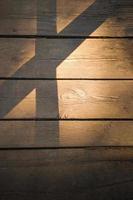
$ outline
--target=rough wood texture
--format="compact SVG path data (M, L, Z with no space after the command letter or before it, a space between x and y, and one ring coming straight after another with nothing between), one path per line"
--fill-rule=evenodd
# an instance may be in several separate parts
M32 150L28 151L24 150L20 151L0 151L0 194L1 198L5 200L9 199L20 200L22 199L27 200L31 199L33 200L39 198L39 200L44 198L48 200L58 199L62 200L63 199L67 200L70 199L78 200L90 198L94 200L119 200L127 200L132 199L133 183L132 185L133 175L132 171L133 167L132 159L133 153L132 149L128 149L95 149L91 150L87 149L51 150Z
M132 70L133 62L133 39L87 39L86 40L80 39L36 39L38 40L30 39L17 39L0 39L0 77L25 78L133 78L133 68Z
M78 0L71 0L68 4L68 0L37 0L25 0L21 1L15 0L0 0L0 34L11 35L13 34L18 35L26 34L24 35L36 35L34 34L43 35L71 35L78 36L82 35L87 36L89 35L94 36L133 36L133 18L132 14L133 10L133 4L132 0L97 0L86 0L82 1Z
M22 147L20 148L27 147L57 147L88 146L129 146L133 145L133 122L131 121L74 121L0 121L0 148L9 147Z
M133 118L133 81L104 81L72 80L57 80L59 81L49 80L45 81L41 80L5 80L4 82L0 80L0 117L3 118L50 118L55 119L59 118L66 119L73 118L77 119L96 118Z

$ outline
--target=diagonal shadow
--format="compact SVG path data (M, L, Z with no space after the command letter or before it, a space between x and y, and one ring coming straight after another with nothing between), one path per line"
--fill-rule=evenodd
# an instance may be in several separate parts
M7 101L0 102L1 106L0 114L0 118L4 118L7 113L23 99L27 95L35 88L37 92L36 97L36 118L54 118L59 118L58 94L57 87L56 74L56 70L57 66L77 48L85 39L84 38L80 39L73 39L72 44L69 39L65 40L54 40L54 44L52 39L44 39L45 43L45 47L46 48L42 49L42 40L40 39L36 40L35 45L35 56L29 61L25 64L16 72L12 76L12 78L19 77L24 77L27 73L30 77L38 71L41 73L41 69L42 65L39 69L36 63L40 56L45 60L53 59L62 58L58 60L50 66L52 68L50 76L52 75L54 80L46 82L49 86L47 87L42 87L41 81L29 81L29 82L20 80L15 82L8 81L8 80L1 84L0 89L0 95L3 96L8 94L8 97L12 97L12 98ZM76 28L80 29L81 23L84 28L83 28L89 35L97 29L106 19L112 15L112 7L116 1L106 1L96 0L92 5L88 7L88 8L63 30L58 34L60 35L68 33L69 31L73 32ZM56 5L56 1L49 0L48 3L49 10L52 10L52 13L55 13L51 20L56 19ZM39 16L40 11L38 8L37 12L37 34L41 28L41 16ZM92 16L97 15L95 22L93 18L89 18L87 22L82 21L85 15ZM54 24L52 24L53 33L57 36L56 25L56 20ZM59 126L58 121L55 128L54 126L54 130L57 135L59 134ZM48 94L52 96L51 98L54 103L55 104L51 104L47 98ZM37 7L37 8L41 7L38 4L42 1L37 1ZM52 51L53 44L57 51ZM46 99L46 102L40 101L40 99ZM13 98L15 94L18 94L17 98ZM45 62L47 65L47 61L45 61L43 66L46 67ZM107 10L105 11L103 15L103 10ZM17 92L14 91L16 87ZM41 56L40 54L41 51Z

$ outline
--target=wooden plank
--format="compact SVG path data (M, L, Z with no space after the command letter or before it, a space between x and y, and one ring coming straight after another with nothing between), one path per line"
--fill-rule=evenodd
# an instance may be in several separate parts
M37 150L25 151L27 150L19 151L0 151L0 195L2 199L27 199L46 199L50 200L57 199L63 199L67 200L70 198L75 200L88 199L91 195L91 199L97 200L110 199L108 200L115 199L132 199L133 193L133 183L132 185L133 173L132 174L133 166L132 159L133 154L132 149L123 149L117 150L109 149L99 149L95 150L81 149L73 149L65 150ZM129 156L131 160L125 161L124 162L123 158L129 159Z
M133 121L0 121L0 146L1 148L30 147L57 147L92 146L133 146L133 139L132 135L133 131Z
M46 118L59 119L57 118L66 119L78 119L101 118L112 118L116 119L121 118L133 118L133 81L106 81L72 80L57 80L59 81L49 80L6 80L4 81L0 81L0 118Z
M78 0L71 0L68 4L68 0L44 0L46 1L40 0L39 1L33 0L25 0L21 1L15 0L1 0L0 5L0 34L11 35L13 34L18 35L26 34L24 35L33 35L37 34L42 35L62 35L69 36L67 35L80 36L82 35L87 36L89 35L94 36L133 36L133 18L132 14L133 10L133 4L132 0L119 0L115 1L105 0L86 0L82 1Z
M49 164L51 164L55 162L55 164L59 164L70 165L74 163L79 163L80 165L81 159L84 164L88 162L88 163L92 162L99 162L104 161L102 162L115 161L123 162L125 161L129 161L131 162L133 158L133 148L131 147L89 147L84 148L80 147L82 148L66 148L44 149L28 149L30 150L24 149L20 149L0 150L0 168L4 167L8 168L9 167L22 166L29 167L32 163L33 165L31 166L39 166ZM7 164L8 161L8 166Z
M0 77L25 78L133 78L133 72L132 68L133 64L133 39L87 39L86 40L80 39L36 39L38 40L30 39L11 39L0 39Z

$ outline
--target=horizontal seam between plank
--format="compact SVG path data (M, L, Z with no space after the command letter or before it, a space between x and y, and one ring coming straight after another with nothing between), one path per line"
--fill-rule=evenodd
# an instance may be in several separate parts
M88 36L74 35L76 36L70 35L66 36L60 35L56 36L58 35L7 35L3 34L5 35L0 35L0 38L23 38L27 39L25 38L29 39L32 38L30 39L39 38L54 39L133 39L133 36Z
M110 150L108 149L115 150L120 150L125 149L123 150L128 149L129 151L129 149L133 150L133 146L69 146L59 147L61 146L55 147L32 147L28 146L30 147L0 147L0 151L13 151L18 150L16 151L21 150L56 150L71 149L85 149L90 151L94 151L98 149L99 150ZM133 160L133 158L128 159L131 160Z
M49 81L53 80L51 81L56 81L60 80L64 81L62 80L66 81L68 80L69 82L69 80L73 81L77 80L84 81L88 80L89 81L133 81L133 78L32 78L28 77L30 78L22 77L0 77L0 80L42 80L46 81L45 80Z
M63 119L59 118L0 118L0 121L123 121L121 122L126 121L133 121L133 118L69 118L67 119L63 118L65 119L61 118Z
M126 146L128 145L122 146L114 146L116 145L112 146L95 146L89 145L91 146L61 146L55 147L57 146L53 147L55 146L51 147L42 147L44 146L36 147L38 146L34 147L29 147L31 146L27 147L0 147L0 150L8 150L6 151L11 150L51 150L56 149L54 150L67 149L82 149L95 150L100 149L98 150L105 149L109 149L113 150L112 149L116 150L127 149L133 149L133 145Z

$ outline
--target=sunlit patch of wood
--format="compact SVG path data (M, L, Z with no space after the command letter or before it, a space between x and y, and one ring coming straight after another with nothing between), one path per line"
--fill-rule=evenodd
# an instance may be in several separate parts
M81 44L68 55L66 59L61 62L56 69L56 71L57 77L66 78L66 77L75 78L109 78L114 78L129 77L129 78L133 76L133 71L132 67L133 63L132 58L132 48L133 40L129 41L128 39L109 39L111 40L105 39L88 39L81 41ZM67 45L71 46L73 47L76 40L72 41L67 39ZM56 56L61 58L64 55L62 54L63 50L60 54ZM58 44L60 47L61 48L61 44ZM56 45L56 41L54 41L55 43ZM66 42L65 40L64 43Z
M62 146L89 146L87 145L94 146L105 146L107 145L109 146L118 145L120 146L128 144L129 146L133 144L132 134L133 126L132 122L120 121L121 122L113 121L104 121L104 122L99 120L99 121L72 121L60 121L59 124L59 133L60 131L59 138L59 145Z

